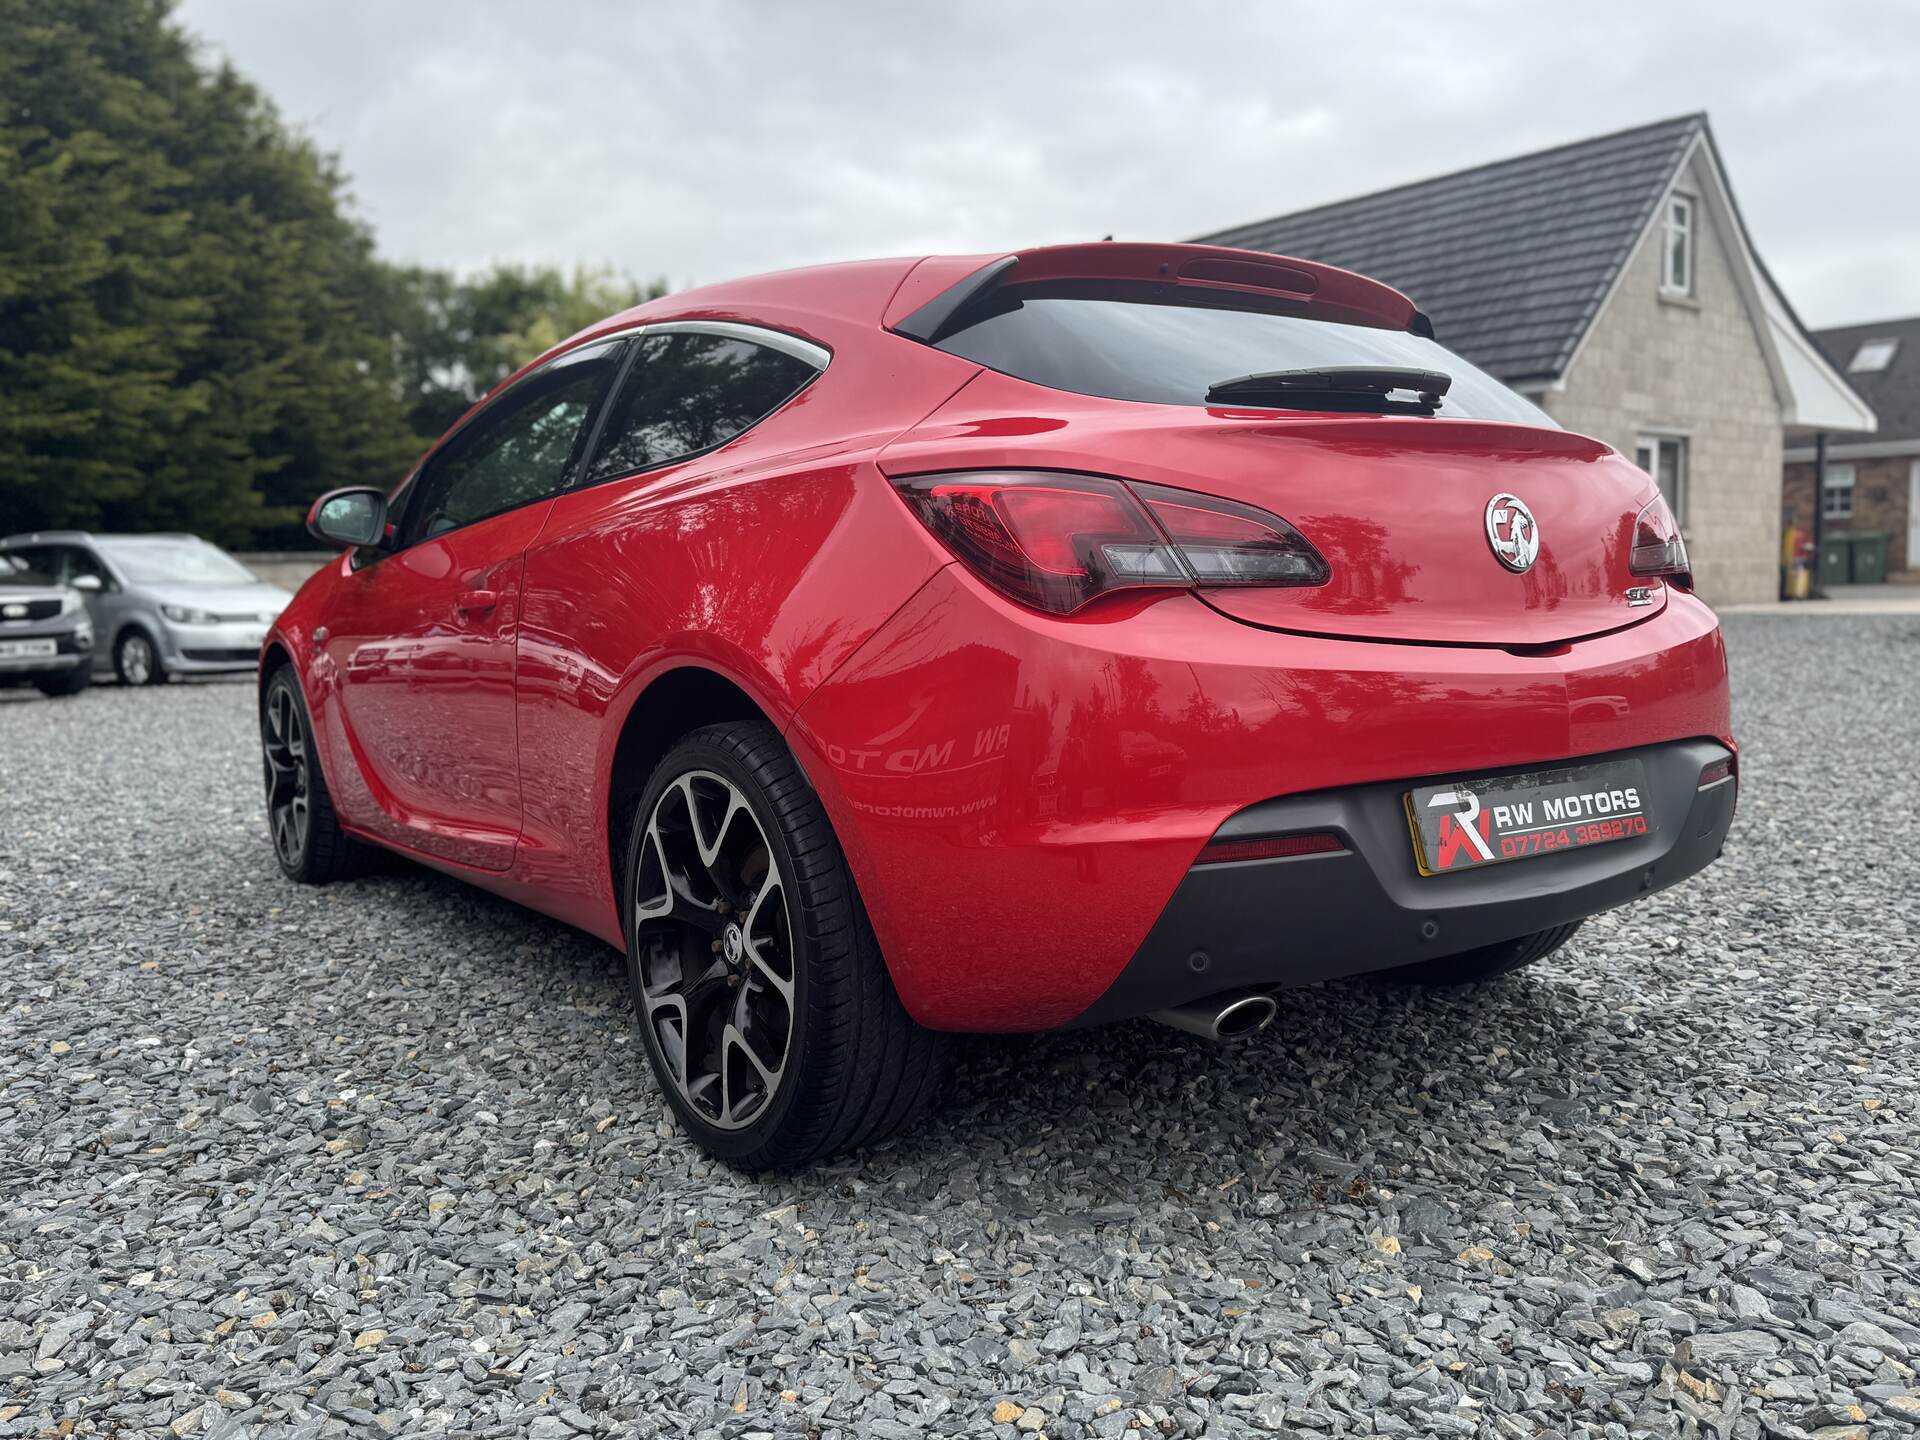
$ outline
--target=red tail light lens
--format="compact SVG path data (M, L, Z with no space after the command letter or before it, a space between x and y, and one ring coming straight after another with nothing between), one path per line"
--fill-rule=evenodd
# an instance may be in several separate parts
M1324 558L1286 521L1263 511L1224 500L1159 486L1137 485L1131 487L1144 501L1201 586L1319 585L1326 582L1330 575Z
M1640 510L1635 521L1629 568L1633 575L1644 577L1670 577L1685 587L1691 585L1690 561L1679 525L1663 496L1657 495Z
M1321 584L1329 577L1325 562L1304 538L1280 517L1213 497L1157 486L1129 486L1104 477L1042 472L967 472L906 478L895 482L901 495L931 532L982 578L1016 600L1055 614L1070 614L1101 595L1124 589L1230 585Z

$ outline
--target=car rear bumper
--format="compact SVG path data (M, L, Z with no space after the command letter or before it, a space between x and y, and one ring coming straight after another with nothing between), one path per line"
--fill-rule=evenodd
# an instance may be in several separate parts
M1732 753L1716 741L1696 739L1578 760L1639 760L1647 780L1648 835L1453 873L1423 876L1416 866L1404 798L1413 781L1367 785L1271 800L1233 815L1214 839L1242 840L1298 833L1333 834L1345 849L1285 858L1197 864L1189 869L1145 940L1113 984L1074 1023L1093 1024L1147 1014L1235 988L1280 988L1415 963L1525 936L1628 903L1697 873L1719 855L1733 817L1738 779L1730 775L1702 787L1702 770ZM1483 775L1419 777L1423 783Z
M1677 592L1663 611L1630 628L1548 649L1384 643L1263 631L1222 617L1186 594L1057 620L1004 602L957 566L948 566L804 703L785 732L830 816L904 1005L920 1024L955 1031L1033 1031L1068 1025L1090 1013L1159 930L1162 940L1188 910L1181 893L1203 848L1222 826L1254 808L1379 786L1392 793L1443 776L1487 776L1694 739L1731 744L1724 646L1710 609ZM1437 892L1448 885L1541 885L1560 872L1558 858L1499 865L1494 879L1454 875L1431 881ZM1396 834L1414 874L1404 813ZM1223 945L1199 915L1206 944ZM1619 902L1608 889L1588 909Z

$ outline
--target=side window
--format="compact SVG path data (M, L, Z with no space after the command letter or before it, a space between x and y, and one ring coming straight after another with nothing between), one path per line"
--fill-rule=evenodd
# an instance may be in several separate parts
M107 589L116 588L103 563L91 551L75 547L64 550L65 570L61 577L64 583L71 584L75 578L89 575L97 577Z
M449 442L409 488L403 539L409 544L553 495L564 487L583 427L613 373L621 345L617 342L567 354L519 383Z
M588 482L639 471L715 447L741 434L776 409L819 373L814 365L784 351L729 336L695 333L645 335L639 342L626 380L610 407L601 442L586 475Z
M65 547L44 546L9 551L11 555L39 575L60 584L68 583L64 567L68 552Z

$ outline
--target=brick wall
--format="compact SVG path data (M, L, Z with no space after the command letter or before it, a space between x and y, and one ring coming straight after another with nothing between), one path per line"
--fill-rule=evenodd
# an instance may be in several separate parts
M1888 569L1890 573L1915 568L1920 558L1909 553L1909 514L1912 456L1849 460L1855 471L1852 518L1825 521L1827 530L1888 534ZM1785 522L1806 531L1811 528L1814 466L1811 462L1798 462L1785 465L1782 500Z
M1545 395L1543 405L1563 426L1605 441L1632 459L1637 438L1645 432L1686 436L1689 452L1689 492L1684 525L1701 595L1714 604L1775 599L1780 538L1781 409L1752 318L1735 284L1731 261L1696 167L1690 167L1679 188L1699 198L1694 295L1684 302L1660 296L1661 228L1657 222L1629 261L1623 278L1566 379L1565 388Z

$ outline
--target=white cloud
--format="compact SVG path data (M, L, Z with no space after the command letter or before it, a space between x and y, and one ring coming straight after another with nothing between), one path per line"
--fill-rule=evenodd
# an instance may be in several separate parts
M1920 117L1920 7L1843 3L1820 7L1455 5L1436 9L1281 4L861 6L846 0L682 5L472 0L459 6L342 0L324 7L185 0L181 20L274 96L286 114L339 156L385 253L399 259L472 268L496 259L600 263L685 284L794 264L879 254L981 250L1104 234L1172 239L1686 111L1707 108L1760 252L1811 324L1920 312L1920 198L1909 148Z

